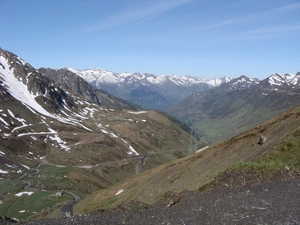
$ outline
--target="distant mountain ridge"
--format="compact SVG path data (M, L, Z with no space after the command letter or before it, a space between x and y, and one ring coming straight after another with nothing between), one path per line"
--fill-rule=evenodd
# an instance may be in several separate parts
M268 89L278 89L278 86L281 90L282 88L287 89L292 89L299 85L300 85L300 72L296 73L298 74L293 74L289 73L283 74L276 73L263 80L260 84L261 87Z
M300 73L295 74L275 74L261 81L244 76L234 79L215 88L195 93L177 102L166 109L167 112L192 127L197 132L200 139L213 143L223 141L248 129L287 110L300 104Z
M189 76L185 76L179 77L175 75L170 76L164 75L156 76L152 74L144 73L145 74L137 73L131 73L127 72L121 73L116 73L100 69L99 68L83 70L78 70L71 68L64 68L78 75L97 88L104 90L113 95L131 102L145 108L162 110L177 101L193 93L215 87L231 80L231 78L227 77L209 79L205 79Z
M139 73L129 73L131 72L116 73L98 68L83 70L79 70L71 68L65 68L78 75L86 80L90 83L96 82L96 85L103 83L114 83L116 84L130 80L130 81L139 80L146 83L163 85L167 80L171 81L175 84L181 86L189 86L195 84L201 84L205 83L214 86L218 86L223 83L231 80L232 79L226 76L222 78L206 79L190 76L184 76L180 77L176 75L161 75L157 76L152 74L144 73L143 74Z
M299 85L300 83L300 73L294 74L289 73L285 74L280 74L276 73L268 78L268 81L271 85L280 86L285 84L290 86L295 85Z
M65 88L67 88L71 91L81 96L88 101L96 104L114 108L140 109L142 108L138 106L124 100L111 95L100 89L98 89L89 84L87 81L70 71L62 69L56 70L48 68L40 68L39 71L42 74L51 79L59 85L61 85Z

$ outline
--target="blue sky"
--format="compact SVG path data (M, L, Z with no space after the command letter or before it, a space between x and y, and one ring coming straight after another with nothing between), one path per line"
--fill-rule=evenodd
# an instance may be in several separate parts
M283 73L295 73L300 71L300 0L217 0L213 1L201 0L28 0L0 0L0 13L1 17L0 30L0 47L17 54L36 68L45 67L57 68L70 67L77 69L99 68L116 72L132 72L151 73L157 75L170 75L175 74L179 76L188 75L206 78L221 77L225 76L236 77L242 75L263 79L276 72Z

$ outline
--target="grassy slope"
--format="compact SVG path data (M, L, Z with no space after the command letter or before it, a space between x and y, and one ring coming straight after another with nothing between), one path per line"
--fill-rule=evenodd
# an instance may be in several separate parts
M261 123L299 104L299 96L292 91L284 91L267 90L257 87L255 88L225 93L217 89L209 90L197 93L182 100L171 106L167 111L178 118L182 121L195 129L201 138L209 143L217 143L224 141Z
M282 114L252 129L222 143L215 145L204 151L182 159L163 165L130 178L109 188L94 193L78 203L75 207L75 214L87 213L100 208L104 209L125 203L131 200L138 200L144 202L150 203L165 195L168 191L174 191L179 192L185 189L195 190L200 188L215 178L215 176L226 169L243 166L255 168L258 170L267 169L278 169L288 166L294 168L299 168L300 155L298 146L300 141L300 107ZM267 136L267 140L265 144L259 146L259 135L262 133ZM114 194L121 189L125 190L122 194L116 195Z

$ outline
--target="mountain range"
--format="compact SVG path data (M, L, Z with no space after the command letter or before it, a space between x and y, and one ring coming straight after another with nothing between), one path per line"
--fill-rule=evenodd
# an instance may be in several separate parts
M201 145L214 143L223 141L248 129L274 116L299 104L298 96L299 82L300 74L274 74L263 80L255 78L249 78L244 75L234 79L226 77L209 80L188 76L179 77L175 75L171 76L157 76L149 74L131 73L126 72L122 73L115 73L103 70L97 68L88 70L79 70L68 68L60 70L73 72L94 86L105 90L109 93L120 97L130 102L145 108L162 110L172 115L192 128L193 135L199 139L198 143ZM194 146L199 146L196 142Z
M175 75L169 76L165 75L157 76L151 74L131 73L127 72L117 73L100 69L99 68L83 70L79 70L71 68L65 68L64 70L73 72L78 75L96 88L104 90L113 95L145 108L150 109L162 110L177 101L193 93L218 86L223 83L231 80L231 78L227 77L211 79L208 80L196 77L186 76L179 77Z
M197 134L199 138L210 143L215 143L223 141L236 135L250 128L287 110L300 104L300 73L295 74L275 74L261 81L243 76L234 79L215 88L196 93L181 100L164 110L174 116L193 128Z
M103 213L113 207L124 212L123 205L133 201L143 202L141 206L166 199L185 190L197 190L202 191L213 186L216 179L225 172L226 184L230 188L236 178L240 179L243 185L248 182L246 174L251 174L250 183L257 182L266 177L272 179L273 174L284 173L294 175L293 171L300 168L299 139L300 110L299 106L300 82L300 74L275 74L261 81L243 76L234 79L226 78L209 83L199 79L199 84L192 84L196 78L183 78L191 85L185 89L181 78L138 74L132 76L128 73L122 75L123 82L115 83L115 87L125 90L124 84L130 89L134 98L149 100L148 105L154 106L165 96L156 91L166 89L171 96L173 90L178 99L171 105L171 100L165 100L164 111L144 110L138 101L130 102L124 98L115 97L107 90L98 89L87 80L76 73L75 69L65 69L35 68L13 53L0 49L0 212L1 216L0 220L15 217L21 221L57 217L69 217L97 211ZM181 87L183 92L191 93L182 98L178 91ZM264 142L259 141L263 135ZM146 79L151 83L146 85ZM160 94L162 98L156 98Z

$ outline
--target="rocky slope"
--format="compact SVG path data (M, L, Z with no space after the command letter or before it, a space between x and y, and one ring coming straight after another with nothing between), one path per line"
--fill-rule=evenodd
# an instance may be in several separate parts
M102 105L107 107L118 108L136 109L137 110L142 108L128 102L124 100L113 96L100 89L97 89L93 87L86 81L80 77L76 74L68 70L60 69L61 70L56 70L48 68L40 68L39 72L52 80L56 83L61 85L64 88L68 88L72 92L82 97L87 101L91 103L94 103L98 105Z

